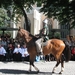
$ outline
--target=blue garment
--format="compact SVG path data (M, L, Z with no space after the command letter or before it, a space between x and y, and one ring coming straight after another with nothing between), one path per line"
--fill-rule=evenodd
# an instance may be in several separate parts
M36 60L37 62L40 61L40 56L36 56Z

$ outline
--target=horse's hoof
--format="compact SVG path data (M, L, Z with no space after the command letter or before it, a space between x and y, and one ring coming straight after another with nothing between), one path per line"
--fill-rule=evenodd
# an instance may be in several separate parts
M30 73L32 71L30 70L27 72Z
M56 72L51 72L54 73Z
M30 71L27 71L27 73L30 73Z
M59 72L59 74L62 74L62 72Z
M39 70L36 72L39 73Z

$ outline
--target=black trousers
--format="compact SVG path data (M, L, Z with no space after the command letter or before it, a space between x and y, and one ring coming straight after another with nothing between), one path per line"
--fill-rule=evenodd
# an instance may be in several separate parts
M16 54L18 53L14 53L13 56L13 61L21 61L22 60L22 56L21 53Z
M22 57L22 61L29 61L30 56L26 56L28 57Z
M5 60L5 56L4 55L0 55L0 61L4 61Z

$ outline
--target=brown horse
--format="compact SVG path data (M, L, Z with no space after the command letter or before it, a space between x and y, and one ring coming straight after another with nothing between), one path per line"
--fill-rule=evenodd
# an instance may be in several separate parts
M54 72L56 67L61 63L61 69L60 74L63 72L64 68L64 59L67 61L71 60L70 59L71 54L69 49L68 45L64 45L66 44L61 40L57 39L51 39L47 41L45 46L43 46L43 55L51 54L54 55L55 58L57 62L55 66L52 71L53 74ZM26 44L28 49L28 51L30 55L30 64L29 73L31 70L31 66L33 66L37 71L38 73L39 71L39 70L34 64L35 58L37 54L37 52L35 42L38 38L34 36L27 31L21 28L18 30L18 32L16 38L18 41L21 37L22 39Z

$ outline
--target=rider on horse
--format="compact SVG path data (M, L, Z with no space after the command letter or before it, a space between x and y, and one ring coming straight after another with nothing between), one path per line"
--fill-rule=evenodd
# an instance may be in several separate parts
M47 41L48 40L49 40L48 36L49 32L47 24L45 24L43 28L44 29L41 29L39 36L40 38L38 40L37 39L35 43L36 43L37 52L39 55L42 54L42 43Z
M44 42L47 42L45 41L49 40L48 34L49 36L49 30L47 25L44 25L43 29L43 33L42 34L44 38Z

